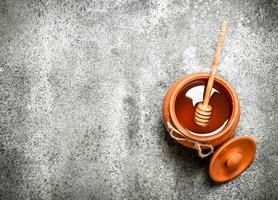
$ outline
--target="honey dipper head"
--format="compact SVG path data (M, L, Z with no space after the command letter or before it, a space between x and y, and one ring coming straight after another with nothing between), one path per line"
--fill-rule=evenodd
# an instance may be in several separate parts
M194 122L199 126L203 127L207 126L210 120L212 112L212 107L210 105L206 105L201 102L197 104L194 115Z

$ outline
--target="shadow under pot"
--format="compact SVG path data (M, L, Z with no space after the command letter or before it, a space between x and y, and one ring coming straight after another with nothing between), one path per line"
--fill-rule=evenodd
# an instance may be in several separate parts
M212 179L217 182L226 182L236 177L247 168L254 158L256 150L256 142L249 136L242 136L232 137L235 130L238 124L240 116L240 106L239 101L235 92L228 82L216 75L209 104L212 106L212 115L209 124L205 127L201 127L195 124L194 117L195 106L203 100L203 93L210 73L196 73L181 77L170 87L164 99L163 106L163 118L164 124L171 137L176 140L184 146L198 151L198 155L202 158L212 155L209 168L209 174ZM216 152L214 147L218 147Z

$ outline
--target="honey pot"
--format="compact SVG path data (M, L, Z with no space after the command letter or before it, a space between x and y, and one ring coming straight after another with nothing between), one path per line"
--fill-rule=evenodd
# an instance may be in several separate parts
M228 82L215 74L226 28L226 22L222 22L221 31L217 44L216 51L212 66L211 73L196 73L184 76L177 80L169 89L164 99L163 106L163 118L164 124L171 137L186 147L197 150L199 157L204 158L212 155L209 166L209 174L212 180L219 182L226 182L234 178L243 172L253 160L256 152L256 144L254 140L251 136L239 136L233 137L233 134L238 124L240 117L240 105L239 100L234 90Z
M235 92L228 82L216 75L215 78L213 88L220 92L218 97L216 97L214 101L212 94L211 103L212 107L216 107L211 118L213 124L203 128L201 128L199 133L194 128L193 123L193 112L194 112L192 103L186 95L189 89L199 86L204 86L208 79L210 73L197 73L184 76L177 80L169 89L164 99L163 106L163 118L164 124L167 130L173 138L186 147L197 150L200 157L204 158L212 155L209 168L209 174L212 179L217 182L225 182L230 180L237 176L245 170L252 161L254 157L256 149L256 142L249 136L242 136L232 137L240 118L240 106L238 98ZM226 123L222 124L223 118L227 118ZM221 100L223 105L216 104ZM213 152L216 147L218 147L217 151ZM217 126L223 126L220 130ZM214 129L218 129L218 131L213 131ZM188 129L189 126L191 130Z

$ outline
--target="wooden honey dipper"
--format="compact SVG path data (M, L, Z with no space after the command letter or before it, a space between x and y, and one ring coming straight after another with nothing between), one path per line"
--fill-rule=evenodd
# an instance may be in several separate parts
M212 88L213 86L216 70L219 60L222 47L224 42L224 38L227 28L228 25L228 21L223 21L221 25L221 30L217 41L216 48L213 61L212 63L211 70L209 77L208 82L206 86L203 102L198 103L196 107L194 116L194 120L196 124L202 127L204 127L208 125L212 114L212 108L209 104L210 97Z

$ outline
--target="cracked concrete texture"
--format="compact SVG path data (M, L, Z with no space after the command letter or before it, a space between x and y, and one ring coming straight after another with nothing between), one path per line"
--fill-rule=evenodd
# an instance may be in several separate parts
M0 170L0 199L258 199L278 199L278 139L277 135L278 73L277 67L278 55L278 4L277 0L233 1L224 0L214 1L167 0L159 1L137 0L99 1L61 1L1 0L0 5L0 102ZM241 176L225 184L214 184L208 177L208 160L200 160L194 152L176 144L163 129L161 109L163 98L169 86L179 77L185 74L201 71L208 71L220 25L222 19L229 19L229 28L221 58L218 74L226 79L236 90L241 102L241 119L235 135L251 135L257 140L257 152L255 161Z

